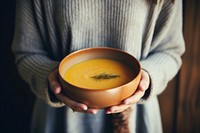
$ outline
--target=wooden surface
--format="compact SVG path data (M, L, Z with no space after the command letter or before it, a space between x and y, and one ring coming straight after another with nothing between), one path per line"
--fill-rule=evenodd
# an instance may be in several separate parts
M185 54L183 58L183 64L180 75L180 80L178 105L177 122L177 132L180 133L200 133L200 1L198 0L185 0L185 8L184 12L185 16L184 21L184 35L187 49Z
M176 84L178 79L178 76L176 77L171 81L170 82L168 85L168 86L165 90L160 96L159 94L159 101L161 113L161 115L163 126L164 133L174 133L175 129L176 122L175 117L176 119L176 108L177 102L176 104L177 95L176 97L177 93L177 88Z
M186 51L183 57L183 64L181 69L178 75L169 84L167 88L159 97L161 109L163 125L164 133L200 133L200 0L184 0L184 21L183 19L184 26L183 31L184 29L184 35L186 46Z

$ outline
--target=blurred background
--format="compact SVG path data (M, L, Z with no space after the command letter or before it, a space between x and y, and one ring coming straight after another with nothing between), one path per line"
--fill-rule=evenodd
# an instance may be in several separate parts
M183 19L184 26L183 28L186 45L186 52L183 57L183 64L181 69L178 74L169 84L166 90L159 96L159 100L161 108L162 118L164 133L200 133L200 65L200 0L183 0L184 7L183 10ZM11 45L13 37L14 30L15 12L15 0L0 0L0 63L0 129L0 133L29 133L30 129L30 125L32 110L34 103L35 97L30 90L28 86L19 76L14 63L14 57L11 51Z

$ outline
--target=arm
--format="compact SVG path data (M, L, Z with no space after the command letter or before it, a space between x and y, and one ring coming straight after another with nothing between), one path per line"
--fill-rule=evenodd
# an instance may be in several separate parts
M181 62L181 57L185 50L184 41L182 31L182 0L176 0L174 4L171 7L171 9L167 9L170 7L168 4L173 4L166 0L162 8L159 16L157 20L152 41L150 48L145 47L142 54L142 58L140 62L142 66L143 70L143 75L138 88L136 92L130 97L126 99L118 106L113 106L106 110L106 113L116 113L121 112L125 110L133 104L139 103L141 104L146 102L144 101L148 99L152 96L155 96L159 94L166 88L167 84L177 73L181 66L182 60ZM139 102L141 98L143 102Z
M43 38L41 34L44 30L40 32L34 15L33 4L28 0L18 0L17 3L16 26L14 39L12 47L12 50L15 55L16 59L16 63L20 74L23 79L29 84L32 90L36 95L38 97L42 99L51 106L56 107L60 107L66 105L71 108L75 111L95 114L98 110L89 108L85 105L77 102L65 96L61 92L61 87L57 79L58 75L57 67L59 64L59 60L52 59L53 57L53 53L49 52L46 44L45 38ZM43 20L39 20L40 22Z
M16 23L15 28L16 26L15 32L14 39L12 47L12 50L15 55L16 59L16 64L19 72L22 77L30 86L32 90L36 95L37 96L42 99L51 106L58 107L64 106L64 104L56 101L52 101L48 92L48 84L47 79L50 73L57 67L59 62L51 59L44 45L44 40L42 40L41 36L36 24L34 17L33 5L32 5L31 1L27 0L18 0L16 6Z
M170 7L169 4L173 4L166 1L165 1L157 21L151 46L147 51L148 54L145 55L145 51L141 60L142 68L147 71L150 76L151 82L150 90L150 95L158 95L162 92L163 92L167 85L170 80L176 75L180 68L182 63L181 57L185 50L185 48L182 29L182 1L180 0L176 0L174 4ZM146 96L149 97L149 95Z

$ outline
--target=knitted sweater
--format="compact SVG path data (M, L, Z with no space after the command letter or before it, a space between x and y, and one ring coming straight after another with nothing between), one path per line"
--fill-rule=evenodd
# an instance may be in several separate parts
M72 52L83 48L92 47L112 47L121 49L135 56L140 61L142 68L149 73L151 80L151 84L150 88L145 95L148 99L145 104L135 106L140 106L147 112L155 113L159 114L159 109L156 103L157 101L156 96L162 92L166 88L167 84L177 73L181 65L181 56L185 50L182 32L182 0L177 0L173 3L168 0L158 0L157 5L150 0L79 0L17 0L16 21L16 26L14 39L12 49L16 57L16 62L19 72L22 77L30 86L30 87L37 97L52 107L61 107L65 105L53 99L53 94L49 91L48 86L47 77L58 65L62 58ZM153 112L149 107L156 105ZM146 116L143 121L147 123L146 118L153 118ZM133 121L138 121L135 117ZM139 128L136 123L136 129ZM136 107L136 111L140 107ZM147 132L151 130L144 130ZM148 100L150 104L148 106ZM146 126L149 128L155 128ZM151 113L146 113L147 115Z

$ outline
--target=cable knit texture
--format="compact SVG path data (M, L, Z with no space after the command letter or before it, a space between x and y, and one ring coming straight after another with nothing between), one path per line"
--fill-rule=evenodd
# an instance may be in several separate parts
M151 80L151 85L145 96L143 101L151 101L148 103L144 102L141 108L147 116L151 112L148 104L151 103L156 102L156 96L164 90L168 83L177 73L181 65L181 56L185 50L182 32L182 0L175 0L173 3L169 0L158 0L155 2L149 0L68 0L17 0L16 21L16 26L14 39L12 49L16 57L16 62L19 72L22 77L30 86L35 95L40 99L52 107L61 107L65 104L56 101L53 94L48 89L48 85L47 78L51 71L57 67L62 58L72 52L83 48L92 47L112 47L121 49L135 56L140 62L143 69L149 73ZM157 107L155 113L159 114L159 107ZM139 111L136 107L135 112Z

